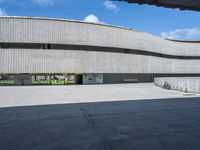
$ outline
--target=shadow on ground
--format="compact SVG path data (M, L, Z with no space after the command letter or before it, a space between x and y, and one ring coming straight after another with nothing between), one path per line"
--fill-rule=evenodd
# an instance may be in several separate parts
M65 104L38 106L33 106L6 108L0 108L0 149L3 150L200 150L200 98L182 98L180 99L145 100L131 101L104 102L73 104Z

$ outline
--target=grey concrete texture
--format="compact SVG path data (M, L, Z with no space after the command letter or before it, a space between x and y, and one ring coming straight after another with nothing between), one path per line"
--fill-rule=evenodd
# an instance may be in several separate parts
M175 55L188 56L200 56L200 43L177 42L166 40L156 36L147 33L121 27L112 26L112 25L97 24L78 21L74 21L58 19L37 18L29 17L0 17L0 42L27 43L41 43L60 44L85 45L98 46L111 47L133 49L147 51L155 52L163 54Z
M106 85L111 90L103 89L105 98L99 101L98 96L102 94L102 86L93 85L82 89L82 86L68 86L73 89L71 91L63 86L34 88L35 87L6 87L0 88L1 106L7 101L6 97L15 102L8 107L0 107L0 149L5 150L69 150L147 150L200 150L200 115L200 98L181 95L177 96L179 92L165 90L157 87L149 86L146 84L136 84L135 86L119 85ZM69 104L70 98L65 95L66 93L72 97L86 93L90 89L92 93L96 90L93 96L93 101L89 100L85 97L82 97L82 101L75 98ZM25 106L26 102L35 101L35 95L39 101L33 106ZM119 94L129 93L130 100L124 100ZM63 97L65 104L58 101ZM115 101L115 94L119 97L118 101ZM14 104L24 102L18 107ZM133 97L130 93L133 93L138 96ZM105 100L110 96L113 100ZM37 93L30 93L36 89ZM90 94L86 96L90 99ZM116 89L120 90L117 93ZM150 90L154 93L149 93ZM51 103L54 99L54 104ZM46 100L44 96L46 94ZM55 94L61 92L57 95Z
M139 0L112 0L115 1L125 1L130 3L147 4L154 5L160 7L175 8L179 8L181 10L189 10L200 11L200 1L196 0L155 0L157 1L153 0L141 0L143 1Z
M125 28L108 25L89 23L84 22L54 19L23 17L0 17L0 42L17 43L41 43L60 44L83 45L120 48L132 49L152 52L156 52L162 54L186 56L200 56L200 43L176 42L167 40L145 33ZM182 74L191 73L199 73L200 67L200 60L198 59L189 60L179 59L171 59L151 56L130 54L88 51L81 50L77 51L73 50L33 49L0 49L0 73L78 73L158 73L173 74L178 73Z
M155 85L166 89L173 90L181 91L185 92L196 93L200 93L200 77L172 77L168 78L162 77L164 78L156 78L154 79L154 83Z
M152 73L175 74L180 73L184 74L189 73L189 74L194 73L200 74L200 64L200 60L184 60L172 59L141 55L127 54L118 53L100 52L65 50L31 49L0 49L0 73L64 73L125 73Z
M80 85L58 86L5 86L7 87L0 86L0 107L4 107L27 106L37 105L60 104L81 103L92 102L112 101L125 100L135 100L154 99L177 98L182 98L190 96L190 95L176 91L165 90L161 88L156 86L152 83L139 83L135 84L114 84L92 85ZM198 97L198 94L193 94L192 97Z
M198 95L194 95L188 96L178 92L164 90L151 84L132 84L130 85L107 85L85 86L55 86L49 87L45 86L37 87L0 87L0 149L13 150L26 150L61 149L80 150L96 149L115 150L128 149L177 150L200 150L200 104L200 100ZM111 46L146 50L179 55L200 55L199 43L182 43L169 41L140 32L108 26L76 22L42 19L33 19L11 18L5 17L0 19L0 42L15 42L50 43L89 44L98 46ZM35 70L53 71L47 67L57 68L58 72L62 72L64 65L59 65L61 62L50 65L50 62L55 62L55 58L58 59L63 55L73 59L66 63L63 58L62 60L67 67L75 67L70 69L64 68L65 71L71 71L75 68L80 71L81 69L86 70L99 64L94 64L88 67L88 62L96 61L97 56L105 59L107 56L108 65L104 68L103 64L99 58L100 69L111 70L108 66L117 63L122 68L121 72L128 72L124 65L128 65L128 69L133 70L137 67L145 72L148 65L155 65L154 69L161 68L166 69L170 62L176 66L169 66L169 71L182 72L186 70L191 73L196 70L199 74L198 60L193 60L187 61L183 60L175 61L164 59L160 62L161 58L148 58L153 59L150 64L144 56L133 56L103 53L91 52L86 53L81 57L81 52L75 52L69 51L54 55L55 51L27 50L1 50L2 57L1 66L9 66L6 71L13 72L16 66L23 66L18 71L26 72L32 64L31 58L36 58L37 62L32 68ZM117 65L112 68L114 72L118 72ZM127 38L133 39L134 42L126 42ZM142 59L147 64L141 67ZM137 63L128 61L135 58ZM84 56L89 55L84 59L77 59ZM41 54L40 60L37 60L40 52ZM45 57L52 61L45 61ZM106 37L103 33L108 33ZM141 58L141 62L136 59ZM188 70L192 66L193 70ZM145 37L146 42L142 41ZM26 34L28 30L30 34Z

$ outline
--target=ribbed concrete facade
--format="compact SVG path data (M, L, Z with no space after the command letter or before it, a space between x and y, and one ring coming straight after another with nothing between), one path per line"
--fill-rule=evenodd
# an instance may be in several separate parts
M42 50L30 49L32 50L24 49L0 49L0 62L1 66L0 71L2 73L66 73L64 72L71 73L163 73L167 74L174 73L172 74L181 73L200 73L200 64L200 60L182 60L170 59L148 56L115 53L101 52L76 51L70 50L48 50L40 49Z
M163 74L200 74L200 43L196 42L186 42L170 41L142 32L120 27L73 21L53 19L18 17L0 17L0 43L7 44L5 43L42 44L74 45L87 46L103 47L108 50L108 52L96 51L97 50L89 51L84 47L77 50L71 49L63 50L55 49L42 49L16 48L4 47L0 48L0 73L63 73L120 73ZM110 52L109 48L128 49L131 51L137 50L139 54L120 53ZM156 56L148 56L149 52L158 54ZM165 57L166 54L174 57L173 59ZM182 59L178 59L178 57L183 57ZM163 57L159 57L159 55L163 55Z
M200 55L200 43L188 43L174 42L163 39L146 33L124 28L116 27L112 26L102 25L72 21L60 20L50 19L30 18L4 17L0 17L0 42L7 42L30 43L40 43L63 44L88 45L97 46L114 47L121 48L136 49L140 50L156 52L164 54L174 55L193 56Z

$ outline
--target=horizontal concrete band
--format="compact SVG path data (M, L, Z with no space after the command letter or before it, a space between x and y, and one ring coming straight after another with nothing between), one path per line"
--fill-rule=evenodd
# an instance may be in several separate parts
M149 52L175 56L200 56L200 43L171 41L146 33L133 30L125 28L108 25L100 24L89 23L77 21L62 20L56 19L35 18L27 17L0 17L0 42L5 43L44 43L57 44L80 45L102 47L111 47L125 49L146 51Z
M182 74L200 74L200 60L183 60L163 58L143 55L115 53L102 52L70 50L66 50L33 49L0 49L0 73L151 73Z
M158 57L174 59L190 59L188 60L195 59L200 59L200 56L187 56L171 55L159 53L147 51L141 50L137 50L121 48L107 47L98 46L82 45L78 45L60 44L40 43L4 43L0 42L0 48L3 49L39 49L43 49L62 50L75 50L94 51L105 52L122 53L131 54L144 55Z
M196 93L200 93L200 77L175 77L177 78L173 77L169 77L171 78L155 78L154 80L154 84L157 86L161 87L165 89L181 91L186 92Z

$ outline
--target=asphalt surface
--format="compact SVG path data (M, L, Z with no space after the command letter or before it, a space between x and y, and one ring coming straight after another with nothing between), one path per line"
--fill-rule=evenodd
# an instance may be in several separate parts
M141 99L110 101L76 102L72 103L50 104L27 106L18 106L0 107L0 150L200 150L200 99L198 96L194 97L180 96L179 98L167 98Z
M77 104L64 104L54 105L32 106L28 106L8 108L0 108L0 149L5 150L69 150L137 150L200 150L200 98L183 98L181 99L143 100L108 102L104 102Z

